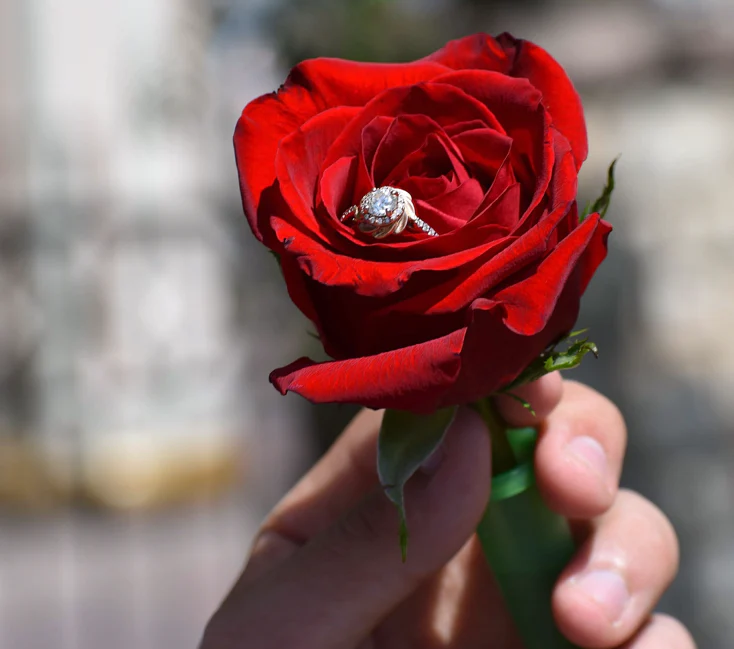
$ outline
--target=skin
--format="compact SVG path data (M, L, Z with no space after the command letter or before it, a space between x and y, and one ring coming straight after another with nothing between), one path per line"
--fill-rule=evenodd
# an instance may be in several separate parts
M522 649L473 534L489 494L490 446L485 425L473 411L462 408L441 447L407 486L406 497L411 538L407 564L401 564L397 540L397 514L380 490L375 471L376 444L381 413L362 411L328 452L269 514L257 537L243 573L206 628L200 649L328 649L483 648ZM535 406L535 417L509 398L497 402L503 416L513 425L538 425L541 431L535 459L538 484L547 505L570 519L580 548L557 582L552 602L558 628L575 644L587 649L696 649L691 636L678 621L652 611L678 569L678 543L670 523L657 508L638 494L617 488L627 439L624 421L615 405L592 389L553 374L523 388L520 394Z

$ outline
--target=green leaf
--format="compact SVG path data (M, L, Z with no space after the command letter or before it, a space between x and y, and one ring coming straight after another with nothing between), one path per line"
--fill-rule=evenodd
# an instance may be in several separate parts
M438 448L455 416L456 406L440 410L430 415L418 415L403 411L387 410L384 416L378 442L378 476L387 496L397 507L400 518L399 539L403 563L407 556L408 534L404 499L404 486L410 478L434 451Z
M511 383L499 390L499 393L505 394L521 402L525 401L511 392L517 387L532 382L553 371L573 369L578 366L589 352L598 357L598 347L586 338L578 339L578 336L588 331L584 329L570 334L549 347L527 366L525 370ZM564 343L568 343L565 349L558 349ZM522 405L527 408L530 404Z
M612 162L608 170L607 177L607 181L602 193L596 201L587 203L587 204L578 222L582 223L589 214L598 212L602 218L604 218L611 203L611 196L615 186L615 180L614 175L615 171L615 167L620 157L616 157Z

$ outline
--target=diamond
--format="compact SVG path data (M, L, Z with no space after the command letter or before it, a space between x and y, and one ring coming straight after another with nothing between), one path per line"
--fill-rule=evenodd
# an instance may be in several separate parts
M372 191L367 197L366 206L366 211L373 215L380 217L385 217L391 215L398 207L398 197L389 187L382 187Z

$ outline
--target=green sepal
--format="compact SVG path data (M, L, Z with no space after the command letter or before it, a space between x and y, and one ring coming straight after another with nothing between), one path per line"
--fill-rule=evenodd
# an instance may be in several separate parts
M559 370L568 370L579 366L586 354L591 353L598 358L598 347L586 338L578 338L587 331L585 329L573 332L545 350L513 381L499 391L521 402L525 408L532 409L531 405L512 392L515 388L534 381L549 373ZM565 348L559 349L563 343L568 343Z
M524 408L529 411L532 416L536 416L536 412L530 403L526 400L520 396L511 392L504 392L505 395L511 398L519 403Z
M595 213L599 213L602 219L604 218L611 203L611 198L615 185L615 180L614 175L615 171L615 167L620 157L616 157L612 162L608 170L607 177L607 181L600 196L593 202L589 201L584 209L583 213L580 215L579 222L582 223L589 214Z
M404 487L408 480L439 446L455 416L457 408L453 407L439 410L429 415L420 415L398 410L387 410L384 415L378 441L378 454L377 465L380 482L387 496L398 508L400 523L399 537L402 559L405 563L407 556L408 533L404 497Z
M587 339L583 339L572 344L564 351L555 353L544 362L544 369L549 373L558 370L566 370L575 368L580 364L584 356L590 352L598 359L598 347Z

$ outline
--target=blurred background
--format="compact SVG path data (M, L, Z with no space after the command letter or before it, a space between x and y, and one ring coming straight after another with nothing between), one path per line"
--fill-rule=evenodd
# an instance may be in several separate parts
M590 328L602 355L574 373L618 402L628 418L631 446L623 481L658 503L675 523L682 541L682 572L661 607L687 623L703 649L730 649L734 628L734 230L730 182L734 181L734 4L729 0L393 0L125 0L0 0L0 647L11 649L170 649L196 646L205 622L241 567L258 521L331 440L354 410L344 407L312 407L296 396L282 398L267 382L268 371L314 349L307 323L289 302L273 259L253 241L242 216L231 143L234 124L247 101L278 86L292 64L305 57L325 55L367 60L406 60L427 54L453 38L477 31L510 32L545 46L566 68L583 96L592 152L582 174L581 202L599 194L610 159L621 153L617 191L608 218L615 224L611 254L588 291L579 325Z

